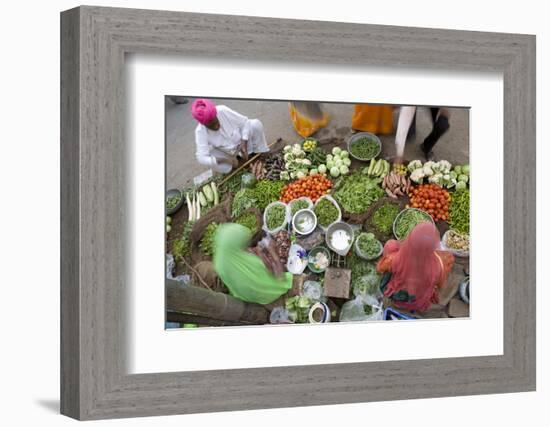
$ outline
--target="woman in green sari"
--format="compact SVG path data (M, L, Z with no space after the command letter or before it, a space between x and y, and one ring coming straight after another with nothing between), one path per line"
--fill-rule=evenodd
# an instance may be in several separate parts
M283 272L277 277L267 268L261 258L247 250L251 236L247 228L238 224L227 223L221 225L217 228L214 240L214 251L213 262L215 271L228 288L231 295L243 301L264 304L269 304L287 292L292 286L292 274Z

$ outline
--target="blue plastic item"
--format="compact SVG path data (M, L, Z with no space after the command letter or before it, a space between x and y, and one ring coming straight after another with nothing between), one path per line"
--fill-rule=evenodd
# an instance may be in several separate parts
M390 307L389 307L384 310L384 320L415 320L415 318L404 314Z

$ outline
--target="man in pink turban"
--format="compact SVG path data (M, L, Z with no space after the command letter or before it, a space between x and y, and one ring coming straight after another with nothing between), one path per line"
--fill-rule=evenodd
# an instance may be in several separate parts
M199 163L209 167L216 172L227 173L238 165L238 154L247 160L249 154L269 151L266 141L262 123L256 119L249 119L224 105L217 105L206 99L196 99L191 106L191 114L198 124L195 130L196 146L196 158Z

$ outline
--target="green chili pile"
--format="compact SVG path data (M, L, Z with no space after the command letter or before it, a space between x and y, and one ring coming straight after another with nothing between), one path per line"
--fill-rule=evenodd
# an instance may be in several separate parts
M265 209L267 205L275 201L279 200L282 189L286 183L283 181L262 180L258 182L253 190L256 201L256 206L261 210Z
M469 218L470 206L470 195L468 189L464 189L460 190L456 190L451 196L451 202L449 216L449 223L451 228L461 234L469 234L470 222Z
M191 248L189 238L194 222L195 221L190 221L185 224L181 237L173 242L172 251L175 260L178 261L182 259L190 254L190 250Z

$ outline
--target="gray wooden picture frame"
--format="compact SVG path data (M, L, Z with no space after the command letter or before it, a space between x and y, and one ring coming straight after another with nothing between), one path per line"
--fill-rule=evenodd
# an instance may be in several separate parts
M536 253L535 192L535 36L507 34L202 14L82 6L61 13L61 412L79 420L237 410L526 391L535 390L535 259ZM125 272L126 230L124 226L126 172L124 60L127 53L173 54L186 56L293 61L318 64L375 65L503 72L504 84L504 297L504 353L500 356L453 358L191 372L128 375L125 370L126 333L125 318Z

